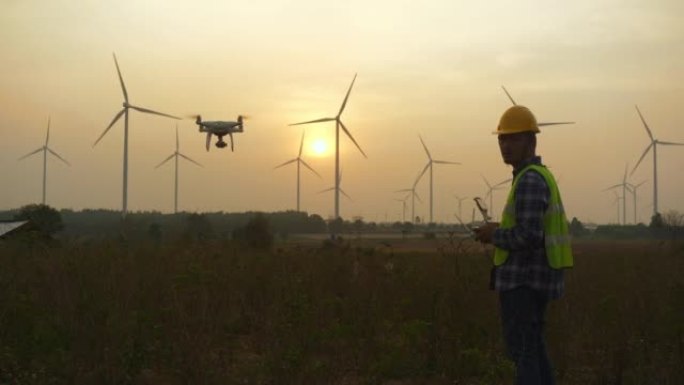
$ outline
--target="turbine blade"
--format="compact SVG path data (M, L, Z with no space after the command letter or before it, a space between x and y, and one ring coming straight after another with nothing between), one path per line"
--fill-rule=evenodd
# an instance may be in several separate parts
M94 142L93 147L102 139L111 128L121 117L126 111L126 108L124 108L116 115L97 140Z
M186 160L191 162L195 164L200 167L203 167L203 165L190 158L183 154L179 153L177 154Z
M429 167L430 166L430 162L429 161L420 173L414 182L413 186L415 189L415 187L419 182L422 177L425 173Z
M305 133L305 131L303 130L301 138L299 150L298 155L298 157L301 157L303 146L304 139Z
M408 189L402 189L393 191L396 193L397 192L411 192L414 190L410 188L406 188Z
M652 142L654 139L651 131L648 125L642 115L637 105L635 105L635 107L642 122Z
M127 104L128 100L128 96L127 92L117 60L116 56L113 52L113 56L115 63L115 64L120 82L125 101Z
M318 192L318 194L324 193L330 191L331 191L335 189L335 187L330 187L332 188L325 189Z
M308 121L291 124L287 125L290 126L292 126L308 124L322 122L336 121L336 118L322 118L320 119L319 119Z
M47 131L45 145L46 146L48 145L50 133L50 117L48 118Z
M457 165L461 165L461 163L457 162L450 161L434 160L433 163L440 164Z
M178 126L176 123L176 151L180 150L179 149L179 139L178 130Z
M514 106L517 105L517 104L511 96L505 87L503 85L501 86L504 91Z
M338 114L337 117L339 118L344 110L346 106L350 93L355 81L357 74L355 74L353 79L350 85L345 97Z
M363 155L363 156L367 158L367 156L356 141L341 120L339 123L345 133L352 141Z
M490 191L493 187L492 186L485 177L481 174L481 176L483 180L486 184L489 190L490 188Z
M623 184L617 184L606 188L602 190L603 192L611 190L618 187L622 187Z
M684 143L670 142L668 142L658 141L658 144L669 145L671 145L684 146Z
M353 200L345 191L340 188L339 190L341 194L342 194L351 201L353 201Z
M628 168L628 163L625 164L625 169L623 179L623 184L626 184Z
M556 125L560 125L575 124L575 122L543 122L538 124L539 127L545 126Z
M36 150L25 155L17 159L18 160L22 160L26 158L39 152L44 150L44 147L41 147Z
M654 144L654 142L651 142L647 147L640 158L639 159L630 173L630 175L632 175L640 164L648 152Z
M274 169L277 169L284 166L292 163L297 161L299 159L295 158L287 161L274 167Z
M70 163L54 151L51 149L46 147L47 150L53 155L69 166L70 166Z
M141 112L146 113L153 114L170 118L178 120L182 119L181 118L171 115L159 112L144 108L131 105L129 105L129 107Z
M320 177L318 178L322 178L320 174L317 172L310 166L304 161L300 159L298 160L306 167L318 176Z
M413 193L418 201L421 203L423 203L422 199L420 198L419 194L414 191Z
M431 154L430 153L421 136L419 134L419 138L426 153L429 159L432 160Z
M206 143L206 150L208 151L210 150L211 138L212 134L211 132L207 132Z
M509 178L505 180L501 182L500 182L493 186L495 188L499 186L501 186L508 183L512 181L512 178Z
M161 162L156 166L155 165L155 169L158 168L174 157L177 154L175 153L171 154L171 155Z

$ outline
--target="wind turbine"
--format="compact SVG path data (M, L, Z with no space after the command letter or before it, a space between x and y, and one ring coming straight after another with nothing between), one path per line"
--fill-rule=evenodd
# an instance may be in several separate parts
M298 123L290 124L290 126L309 124L314 123L335 121L335 185L334 189L335 219L339 218L339 195L341 191L339 185L340 178L339 159L339 139L340 127L344 132L352 141L363 155L363 156L367 158L366 154L364 152L343 123L340 118L345 108L352 88L356 78L356 74L355 74L338 113L335 117L324 118Z
M603 191L607 191L615 188L622 187L623 191L623 217L622 215L623 221L623 225L626 225L626 193L629 185L627 182L627 170L628 166L626 164L622 183L616 184L607 188ZM618 222L619 224L619 219Z
M408 195L402 199L398 199L396 198L393 200L397 201L402 202L402 222L407 222L405 221L406 209L406 201L411 194Z
M117 121L124 115L124 141L123 164L123 187L122 210L122 216L125 217L127 210L127 195L128 173L128 122L129 108L142 112L171 118L179 120L181 119L174 116L129 104L129 101L127 92L115 54L113 56L124 98L123 109L117 113L110 123L98 139L94 142L93 147L100 141Z
M411 188L397 190L394 192L409 192L409 196L411 196L411 222L415 224L415 200L418 199L418 201L422 203L422 201L419 195L417 194L416 189L416 184L415 182Z
M619 203L621 198L620 197L617 192L613 191L615 196L615 201L612 203L616 204L617 208L617 224L619 224L620 220L620 207Z
M557 125L571 124L575 124L575 122L539 122L536 124L540 127L544 126ZM502 85L501 87L506 94L507 96L514 106L517 105L517 104L512 97L505 87Z
M510 178L500 182L494 185L491 185L487 179L482 175L481 176L483 180L487 186L488 189L486 194L484 198L485 200L488 196L489 197L490 201L489 209L492 215L494 214L493 205L493 192L502 188L504 188L502 186L507 183L512 181L512 179Z
M430 197L430 208L429 212L430 216L430 220L429 223L433 223L433 164L441 164L460 165L461 163L457 162L438 160L433 160L433 159L430 153L421 136L419 134L419 138L424 149L428 157L428 161L422 171L417 178L414 184L417 184L428 169L430 170L430 184L429 188L430 194L429 199Z
M458 202L458 209L459 213L458 214L459 218L462 218L462 201L463 201L470 198L466 197L460 197L456 195L454 195Z
M35 154L42 151L43 153L43 173L42 196L42 204L45 205L46 203L46 190L47 168L47 153L50 153L59 159L66 164L70 166L69 162L63 158L54 151L48 147L49 138L50 130L50 117L48 118L47 131L45 145L17 159L22 160Z
M634 173L650 149L653 148L653 209L654 207L653 215L658 214L658 197L657 174L657 145L671 145L684 146L684 143L668 142L662 141L655 139L650 129L637 106L635 104L635 107L642 122L649 136L651 142L646 148L642 155L631 172L630 175Z
M633 196L634 212L634 224L638 224L637 217L637 189L647 181L645 180L635 185L633 185L628 183L628 187L629 187Z
M179 157L181 157L188 161L193 163L198 166L203 167L200 163L197 162L183 154L179 152L178 126L176 125L176 151L156 166L155 169L159 168L161 166L173 158L175 158L175 170L174 193L174 214L178 213L177 212L178 206L178 165Z
M318 176L321 177L319 173L317 172L304 161L301 158L303 146L304 138L304 131L302 135L298 154L297 158L292 159L285 162L273 168L276 169L295 162L297 163L297 190L296 188L297 193L296 195L297 199L296 204L296 209L298 213L300 210L300 165L304 164L303 165Z

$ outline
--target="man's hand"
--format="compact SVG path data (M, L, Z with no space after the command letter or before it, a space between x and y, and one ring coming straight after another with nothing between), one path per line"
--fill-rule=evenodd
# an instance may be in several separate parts
M479 227L472 230L475 232L475 239L485 244L490 244L492 241L493 234L495 230L499 227L499 223L491 222Z

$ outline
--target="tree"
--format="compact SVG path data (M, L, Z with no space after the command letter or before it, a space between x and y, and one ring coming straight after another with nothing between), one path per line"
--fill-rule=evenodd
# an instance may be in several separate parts
M212 224L207 216L203 214L194 213L190 213L186 218L186 222L185 235L190 238L196 240L204 240L212 238L214 234L214 232Z
M661 213L657 213L652 216L651 221L649 225L650 228L655 229L661 229L665 226Z
M579 237L587 234L587 230L584 226L581 221L580 221L575 217L573 217L569 226L569 230L570 234L576 237Z
M248 221L246 225L233 231L233 235L234 239L241 241L250 247L260 249L268 249L273 245L274 237L269 220L266 216L260 213L258 213Z
M342 218L338 217L339 218L329 220L328 225L328 229L331 234L337 234L335 235L342 233L344 230L344 222Z
M670 210L665 213L662 219L664 227L672 238L676 238L680 236L684 233L684 214L681 213L675 210Z
M42 204L31 204L22 207L14 217L15 220L28 220L30 223L33 229L46 238L51 238L56 233L63 229L64 227L60 213L50 206Z

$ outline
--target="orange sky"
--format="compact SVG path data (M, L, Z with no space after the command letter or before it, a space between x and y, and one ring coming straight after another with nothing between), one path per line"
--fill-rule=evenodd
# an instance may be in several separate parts
M632 167L649 141L633 106L637 103L658 139L684 143L684 28L681 24L684 8L681 1L492 1L480 5L453 1L378 1L372 2L252 1L247 4L218 1L120 1L115 6L99 1L9 1L0 6L0 47L4 55L0 63L0 165L0 209L15 208L41 199L42 161L39 155L19 162L15 159L43 145L48 115L52 118L50 147L72 163L72 168L49 159L47 203L59 208L121 208L123 125L119 122L95 148L91 146L121 106L123 100L111 54L116 52L132 103L177 115L201 114L207 120L233 120L239 113L251 116L243 133L235 136L235 152L204 148L204 138L190 119L179 122L182 153L205 165L204 169L181 163L179 207L191 211L286 210L295 207L295 167L273 170L274 166L296 156L303 126L290 127L286 124L335 115L354 73L359 74L342 119L369 157L365 159L345 137L342 141L342 186L354 201L341 200L341 216L383 221L400 219L401 207L394 190L409 187L427 160L417 136L421 134L435 158L463 162L462 166L435 167L435 220L452 222L457 203L453 196L485 195L480 173L493 182L508 178L510 171L500 160L495 137L490 134L509 102L499 86L506 85L518 103L531 107L540 121L573 120L577 125L547 128L539 138L538 152L559 177L568 215L603 223L617 220L613 194L600 191L620 181L626 163ZM130 123L129 209L173 211L173 166L153 167L174 151L174 121L132 112ZM333 213L333 195L315 193L333 185L333 156L315 156L310 149L315 140L332 140L333 123L307 126L305 158L324 178L302 173L302 209L327 217ZM682 176L684 146L659 149L659 210L684 210ZM652 159L649 155L630 180L648 182L639 189L639 219L648 220L652 198ZM416 207L417 215L427 216L427 178L418 187L424 202ZM499 211L505 192L498 192L494 210ZM629 196L628 219L634 218Z

